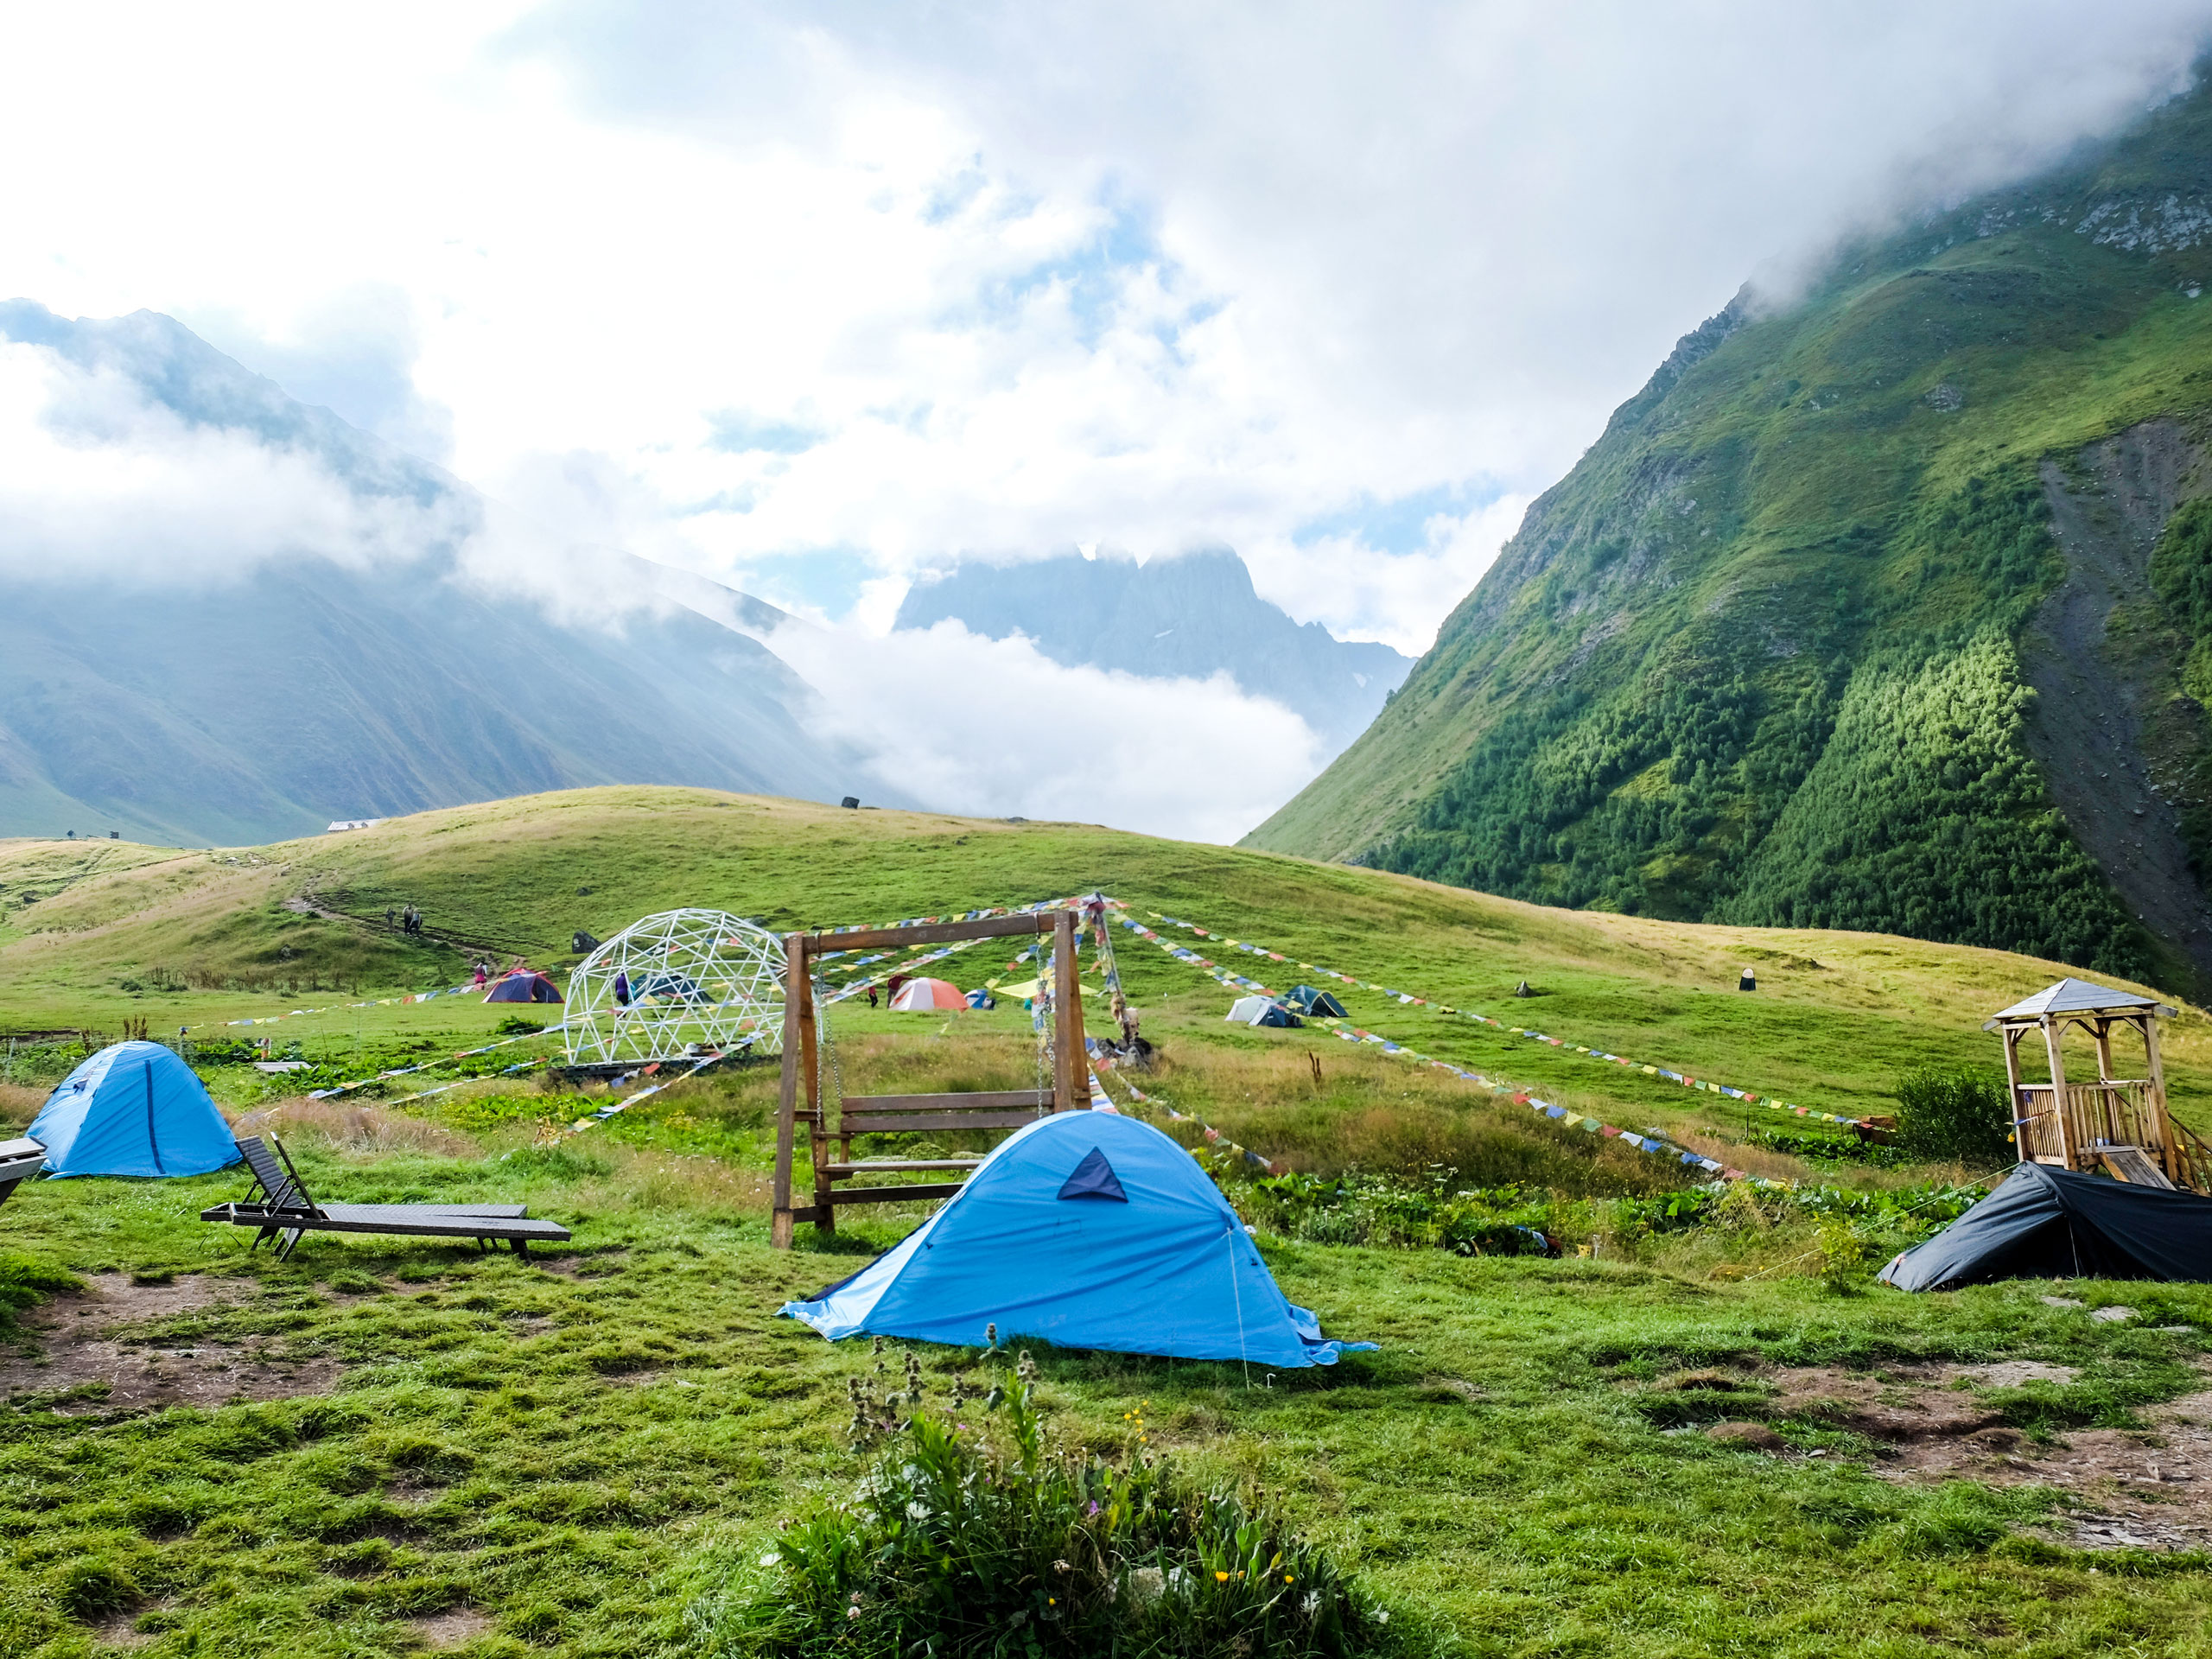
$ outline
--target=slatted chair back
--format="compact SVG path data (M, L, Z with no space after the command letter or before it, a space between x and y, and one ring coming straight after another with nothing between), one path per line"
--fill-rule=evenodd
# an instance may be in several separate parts
M312 1212L316 1207L286 1157L280 1163L278 1154L259 1136L238 1138L237 1144L263 1194L266 1205L274 1211L302 1210Z

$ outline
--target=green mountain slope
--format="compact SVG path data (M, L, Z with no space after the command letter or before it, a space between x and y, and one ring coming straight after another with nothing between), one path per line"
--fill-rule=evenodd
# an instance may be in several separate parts
M1315 783L1248 838L1254 846L1368 864L1538 901L1735 923L1868 929L2031 951L2195 988L2212 976L2212 781L2203 697L2211 695L2212 545L2206 414L2211 408L2212 95L2199 91L2056 173L1843 253L1807 295L1782 308L1744 295L1687 338L1566 479L1544 495L1374 726Z

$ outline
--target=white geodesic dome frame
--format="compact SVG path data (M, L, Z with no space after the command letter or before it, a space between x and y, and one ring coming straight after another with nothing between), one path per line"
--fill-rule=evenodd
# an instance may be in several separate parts
M764 929L718 910L686 908L645 917L599 946L569 976L565 1022L566 1052L571 1065L677 1060L709 1051L768 1055L780 1052L785 955L780 938ZM615 997L618 977L629 991L626 1006Z

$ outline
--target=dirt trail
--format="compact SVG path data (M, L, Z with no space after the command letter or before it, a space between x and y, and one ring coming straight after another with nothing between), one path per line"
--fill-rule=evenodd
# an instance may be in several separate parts
M140 1285L118 1274L92 1274L83 1294L60 1297L25 1318L25 1341L0 1342L0 1402L18 1408L51 1409L62 1415L97 1415L183 1405L209 1407L236 1401L279 1398L327 1392L338 1374L337 1363L325 1358L291 1359L261 1338L237 1344L205 1339L180 1341L158 1335L158 1323L249 1295L249 1286L201 1275L181 1275L169 1284Z
M2094 486L2076 491L2054 461L2041 467L2053 531L2068 562L2067 579L2042 607L2025 642L2024 672L2038 696L2025 732L2028 750L2044 770L2069 826L2146 926L2182 950L2199 970L2212 976L2212 903L2192 872L2177 810L2155 787L2144 745L2146 726L2164 691L2165 670L2121 649L2111 627L2116 610L2151 608L2150 560L2157 538L2177 505L2212 486L2212 467L2175 423L2161 420L2144 423L2083 452L2081 460Z

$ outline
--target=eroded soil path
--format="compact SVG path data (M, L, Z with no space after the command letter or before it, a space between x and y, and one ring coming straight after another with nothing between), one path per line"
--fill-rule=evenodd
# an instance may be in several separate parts
M48 1409L67 1415L105 1415L183 1405L203 1407L327 1392L339 1373L335 1360L289 1356L280 1341L251 1337L237 1342L181 1335L175 1328L181 1317L206 1312L252 1294L251 1285L209 1275L181 1275L168 1282L143 1285L119 1273L92 1275L84 1294L59 1297L25 1317L22 1331L0 1341L0 1401L16 1409Z

